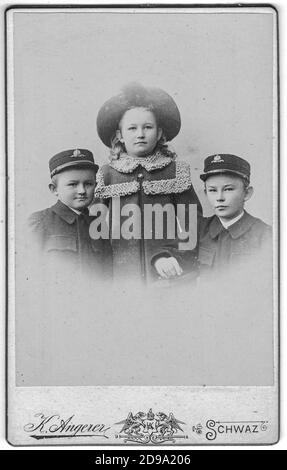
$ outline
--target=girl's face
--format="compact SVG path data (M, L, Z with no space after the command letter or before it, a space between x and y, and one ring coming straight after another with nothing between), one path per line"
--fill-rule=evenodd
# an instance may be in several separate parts
M128 155L136 157L144 157L151 154L153 151L162 134L162 130L158 127L154 113L146 108L137 107L126 111L121 119L117 133L118 139L124 144Z
M245 202L251 197L253 190L251 186L245 189L242 178L227 174L216 174L218 175L209 176L206 181L205 188L206 194L208 199L215 211L215 214L220 218L227 221L238 216L243 211Z

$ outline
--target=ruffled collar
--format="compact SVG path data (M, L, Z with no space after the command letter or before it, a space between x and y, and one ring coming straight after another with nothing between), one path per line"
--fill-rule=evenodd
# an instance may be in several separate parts
M109 165L116 170L122 173L131 173L139 166L143 167L146 171L150 172L159 169L161 169L167 166L176 159L176 154L168 150L164 152L159 150L153 154L149 156L145 157L132 157L125 153L121 155L119 159L110 161Z

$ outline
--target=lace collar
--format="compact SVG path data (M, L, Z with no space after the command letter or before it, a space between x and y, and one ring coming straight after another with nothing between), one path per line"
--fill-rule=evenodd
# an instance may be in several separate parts
M151 155L146 157L132 157L127 154L123 153L118 160L113 160L108 164L116 170L122 173L132 173L138 166L142 166L145 170L149 172L166 167L176 158L176 154L169 151L163 152L158 150L158 151Z
M167 194L175 194L184 192L192 187L192 183L190 173L190 168L189 164L183 161L179 161L175 163L176 169L174 178L158 180L147 180L142 183L142 190L146 195ZM100 169L97 174L97 185L94 197L102 199L125 196L135 194L141 190L140 183L135 179L129 180L125 182L110 184L106 185L103 171Z

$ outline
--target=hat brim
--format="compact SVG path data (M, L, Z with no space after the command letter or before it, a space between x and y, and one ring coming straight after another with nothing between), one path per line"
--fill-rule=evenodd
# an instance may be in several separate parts
M60 165L51 172L51 177L57 174L62 172L67 169L71 168L72 170L73 166L75 168L85 167L93 169L96 173L98 171L99 167L97 164L95 164L88 160L81 160L83 159L71 162L68 162L62 165Z
M241 172L236 170L224 169L220 169L216 170L212 170L208 172L201 174L200 175L201 180L206 181L208 177L217 174L234 174L241 177L248 181L250 180L250 177L247 175Z

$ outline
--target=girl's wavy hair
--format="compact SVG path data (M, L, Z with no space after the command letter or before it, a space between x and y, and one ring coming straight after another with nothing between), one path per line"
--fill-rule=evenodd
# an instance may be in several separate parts
M110 153L109 157L110 161L119 159L122 154L126 153L126 149L124 143L122 143L115 133L111 140L111 146ZM161 137L157 143L154 152L159 151L164 155L175 158L175 154L169 149L167 144L166 137L163 132ZM129 109L133 109L137 107L141 107L152 112L155 116L157 124L161 129L161 127L158 123L158 118L152 105L146 106L134 106L127 108L125 112L129 110Z

